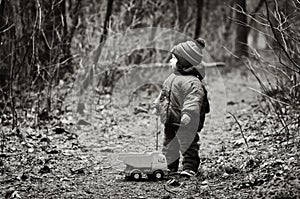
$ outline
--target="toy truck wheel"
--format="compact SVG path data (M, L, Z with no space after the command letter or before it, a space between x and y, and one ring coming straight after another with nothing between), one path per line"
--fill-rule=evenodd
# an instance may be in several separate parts
M141 177L141 173L135 172L131 174L131 178L135 180L139 180Z
M154 174L155 179L158 180L162 180L164 175L162 171L155 171Z

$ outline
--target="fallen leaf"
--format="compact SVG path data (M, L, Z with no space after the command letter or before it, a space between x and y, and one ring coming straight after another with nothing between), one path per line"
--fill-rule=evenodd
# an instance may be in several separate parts
M43 165L45 166L41 168L39 172L42 174L50 173L51 171L51 170L47 165Z
M133 113L133 114L137 115L135 114L144 113L148 113L148 110L146 108L140 107L135 107Z
M4 153L0 153L0 157L3 158L9 157L8 156L8 155Z
M229 174L225 172L222 176L224 178L228 178L229 176Z
M40 142L44 142L49 143L51 142L49 138L48 137L45 137L41 138Z
M66 132L64 128L58 127L57 126L54 130L56 134L61 134L65 132Z
M19 178L24 181L28 179L29 176L27 174L23 173L21 177Z
M236 148L242 146L245 142L243 138L240 139L235 141L233 145L233 148Z
M5 195L5 199L12 199L21 198L17 191L13 190L8 190L10 191L7 191Z
M75 175L73 174L85 174L84 169L85 168L80 168L75 170L71 169L70 168L71 174Z
M29 148L28 151L28 153L33 153L34 152L34 148Z
M228 103L226 104L231 106L237 104L237 102L231 101L227 102Z
M201 182L201 185L208 185L208 181L206 180L205 180Z
M56 149L51 149L53 150L49 150L45 153L50 154L58 154L60 151Z
M91 126L91 123L88 122L82 119L80 119L79 121L78 119L77 125Z
M259 138L258 140L256 136L249 136L248 138L247 136L247 141L250 142L260 141L259 140Z

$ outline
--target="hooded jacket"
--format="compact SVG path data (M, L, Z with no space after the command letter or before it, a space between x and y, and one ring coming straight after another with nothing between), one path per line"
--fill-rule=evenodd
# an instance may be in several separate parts
M162 92L160 98L160 104L161 110L160 114L162 123L166 125L174 125L179 126L180 124L182 114L188 114L191 119L190 125L198 125L198 130L202 129L205 117L205 114L209 112L209 103L207 97L207 92L204 85L201 81L202 77L194 70L182 71L182 69L173 72L164 82Z

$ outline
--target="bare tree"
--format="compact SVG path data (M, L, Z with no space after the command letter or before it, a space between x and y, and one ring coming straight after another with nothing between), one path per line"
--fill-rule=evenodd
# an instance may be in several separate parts
M183 31L185 25L186 11L186 4L185 0L176 0L177 12L177 16L179 31Z
M266 7L267 15L266 16L271 28L273 34L275 39L274 47L284 54L279 54L280 58L283 56L286 60L290 62L294 69L292 70L297 71L300 75L300 63L296 63L299 61L299 43L300 39L297 33L297 24L299 19L299 15L295 14L300 11L297 7L296 1L283 1L280 7L279 3L275 0L272 4L265 0L264 1ZM270 9L274 10L273 14L271 13ZM298 5L300 4L298 1ZM292 69L291 67L288 68Z
M197 15L196 22L195 31L194 38L198 38L199 37L201 33L202 19L203 12L204 0L196 0L197 6Z
M5 4L5 0L0 0L0 30L2 30L5 24L4 12Z
M87 74L84 81L83 80L82 86L80 90L80 92L82 95L87 88L87 87L91 85L93 86L94 71L95 67L97 64L102 52L102 49L104 45L108 35L108 28L111 15L112 15L113 7L114 0L108 0L107 2L105 18L103 26L103 31L99 39L99 45L95 52L94 56L93 54L93 59ZM103 76L107 75L105 71ZM104 81L107 80L107 78L103 78L106 79L102 82L106 82ZM99 86L100 86L99 82L98 85ZM98 78L101 79L102 77Z
M112 15L112 12L114 0L108 0L107 3L105 18L103 26L103 31L100 38L99 39L99 44L100 44L97 49L95 53L94 59L93 61L93 65L96 65L100 56L102 52L102 47L104 44L106 40L108 33L108 27L111 15Z
M235 51L235 55L239 57L246 56L247 58L248 54L248 49L247 40L249 29L247 25L248 24L247 20L247 16L246 14L247 10L246 9L246 5L247 1L245 0L236 0L235 3L236 8L237 10L235 14L235 20L237 24L236 33Z

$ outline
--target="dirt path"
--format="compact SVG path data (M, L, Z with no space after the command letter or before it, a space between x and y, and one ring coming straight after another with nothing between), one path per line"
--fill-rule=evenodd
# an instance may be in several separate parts
M81 129L79 139L81 144L88 148L87 153L97 161L101 162L100 167L107 168L104 172L106 177L102 176L102 178L98 179L97 184L102 184L103 191L113 198L125 197L142 198L155 198L160 197L164 194L168 194L163 187L164 182L128 182L124 181L124 176L116 174L122 169L122 165L119 165L116 159L118 153L151 151L155 150L156 118L149 113L132 114L134 109L140 102L138 102L130 107L120 108L115 106L105 112L107 118L113 118L114 125L111 125L107 128L104 127L99 130L94 131ZM253 87L257 88L256 82L248 76L243 76L238 72L233 72L228 74L222 75L216 70L208 71L206 80L210 94L211 108L211 112L207 120L205 129L201 132L201 157L206 157L217 153L225 147L232 144L230 141L233 137L228 130L228 126L234 125L233 118L226 112L230 111L234 114L242 114L249 111L257 95L247 87ZM189 188L184 191L183 195L197 192L197 185L190 185L195 188ZM160 133L159 140L159 150L161 150L163 136ZM149 99L143 98L142 102L149 103ZM161 124L158 129L162 129Z
M187 181L182 179L176 179L181 186L166 186L166 180L158 182L143 180L138 182L126 181L120 171L125 167L116 160L117 154L122 152L139 152L155 150L156 118L147 111L147 107L158 93L151 90L139 94L133 101L130 106L120 106L121 102L126 102L126 97L118 98L104 108L103 104L110 99L103 99L100 104L92 109L88 109L86 116L75 118L73 112L68 112L61 117L46 123L37 128L25 125L11 132L8 127L2 127L5 134L5 146L0 155L0 166L1 170L0 185L0 198L170 198L288 198L299 198L300 188L300 158L298 152L300 148L299 131L290 132L291 141L285 141L286 135L279 131L273 115L266 115L259 111L259 104L256 99L257 95L249 87L257 89L258 85L251 76L237 70L220 76L219 71L208 71L207 82L212 109L201 135L200 145L201 165L198 176ZM248 142L248 148L237 124L228 112L236 116L243 128L245 137ZM161 147L162 137L160 133L159 140Z
M122 107L118 106L119 101L115 98L115 105L106 110L96 113L94 124L95 131L89 128L85 130L81 129L77 132L80 136L80 142L93 150L110 150L113 152L140 152L150 150L155 150L155 134L157 127L157 117L149 112L145 113L134 114L134 109L143 105L146 110L157 94L156 92L150 96L144 97L142 92L139 99L137 99L128 107ZM259 89L258 85L254 79L248 74L237 71L222 75L217 69L207 71L206 85L209 91L209 96L211 104L211 112L207 117L205 126L201 133L201 155L205 156L221 148L219 147L229 141L231 136L226 130L226 125L231 124L235 120L227 113L238 114L247 113L255 102L257 94L249 88ZM160 132L163 128L162 125L158 122ZM159 137L160 142L159 146L161 146L162 134Z

